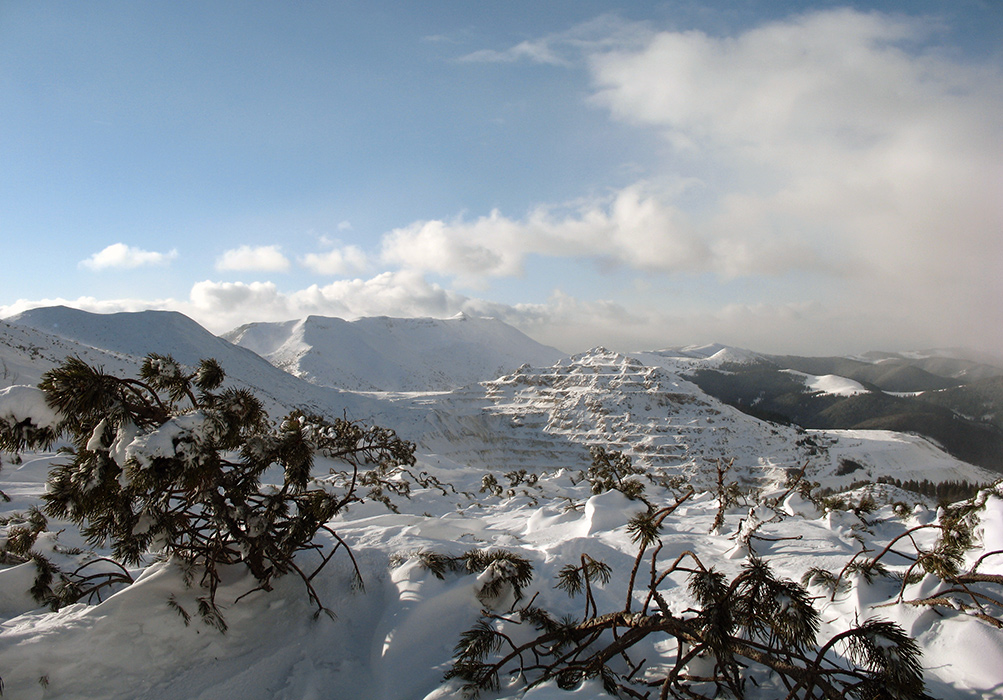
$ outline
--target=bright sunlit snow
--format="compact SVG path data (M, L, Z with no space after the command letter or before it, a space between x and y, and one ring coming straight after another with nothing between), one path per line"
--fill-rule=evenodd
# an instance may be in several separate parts
M186 586L177 567L151 556L131 572L137 581L97 604L78 603L55 612L39 609L27 591L34 579L34 564L0 567L0 670L6 698L58 698L349 698L413 700L460 700L457 684L442 681L460 636L476 622L484 605L506 610L513 600L511 589L489 598L481 593L498 572L448 573L440 580L415 559L418 551L457 556L469 550L503 549L528 559L535 574L524 595L557 615L581 615L581 602L554 588L556 573L585 554L612 566L612 580L593 591L600 611L620 609L635 549L625 525L644 505L614 490L595 495L584 477L591 444L624 451L653 477L645 489L654 506L672 503L682 484L699 490L663 523L660 557L668 560L688 550L732 577L754 551L781 575L798 581L811 566L838 573L863 546L876 552L908 528L937 522L938 512L927 499L889 485L858 486L848 499L872 495L881 505L872 513L823 509L794 492L774 507L747 501L727 510L716 528L716 466L733 460L727 479L774 494L789 471L805 465L807 478L837 490L884 477L989 483L999 476L955 459L922 437L886 431L807 431L760 421L706 395L679 372L717 363L726 348L626 355L599 348L543 366L525 365L493 379L489 363L481 380L453 390L360 394L305 382L169 313L93 317L55 308L26 316L25 323L1 325L0 361L17 370L21 384L0 390L0 414L7 420L51 423L56 417L36 389L22 385L58 363L68 350L102 362L120 374L135 374L140 360L131 353L157 349L186 360L216 354L234 383L260 392L273 415L298 404L338 417L342 410L392 428L418 444L418 468L453 486L445 491L418 489L396 514L375 502L354 505L331 524L354 552L366 589L353 587L351 561L338 555L312 583L336 618L317 617L300 581L288 575L267 593L241 568L226 570L218 594L230 629L224 634L196 619L187 627L173 604L194 610L200 588ZM853 575L834 599L812 588L823 617L822 640L873 614L896 621L921 645L928 693L943 699L996 698L1003 679L1003 639L998 630L961 610L933 610L895 603L899 583ZM200 414L189 412L154 430L125 429L112 441L112 458L144 468L155 455L177 455L206 428ZM4 456L0 487L12 500L0 506L4 538L44 491L47 471L64 456L26 453L20 462ZM983 493L976 542L965 563L988 573L1003 572L1003 499ZM514 678L484 699L597 700L606 696L599 682L590 680L568 694L551 681L522 694ZM35 549L64 567L82 561L80 534L65 523L51 522ZM464 371L476 366L477 342L514 356L529 346L514 335L505 343L489 324L476 325ZM450 332L442 325L437 335L404 322L416 369ZM668 606L679 612L692 605L683 574L674 574L661 587ZM911 598L937 596L944 585L930 575L906 588ZM676 649L654 642L642 651L651 659L671 664ZM775 699L780 689L767 681L747 693L751 700ZM920 546L932 546L932 535L922 529L914 538ZM890 558L892 573L906 570L908 558ZM851 473L839 474L844 463L858 465ZM377 366L369 384L387 375ZM758 523L757 538L742 540ZM162 346L146 347L146 336Z
M782 370L786 372L800 378L810 390L837 396L851 396L869 391L860 383L850 379L831 374L827 375L817 376L791 370Z

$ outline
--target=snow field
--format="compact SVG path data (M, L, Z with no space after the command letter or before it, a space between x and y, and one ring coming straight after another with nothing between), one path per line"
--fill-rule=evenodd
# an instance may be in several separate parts
M293 576L279 579L273 592L252 591L253 579L235 567L218 593L230 629L224 634L200 622L196 613L199 588L186 588L176 567L164 562L150 564L133 584L96 605L77 604L53 613L32 609L32 600L9 592L23 589L30 564L0 570L0 670L8 696L19 698L283 698L382 698L397 700L459 700L457 683L441 683L460 635L478 619L482 604L477 595L481 583L476 575L447 572L441 581L412 555L423 550L456 557L469 549L503 549L530 560L536 574L523 596L556 615L582 616L583 601L553 587L558 570L586 555L612 566L612 581L593 588L600 613L623 609L628 575L637 551L624 526L640 506L614 491L594 496L566 470L542 474L538 482L511 498L479 493L481 472L432 457L418 465L471 496L419 489L396 515L373 503L359 504L334 522L339 535L351 545L365 583L365 591L355 590L350 560L338 555L313 583L335 619L315 615L301 582ZM898 621L923 646L928 692L939 698L994 698L1003 680L1003 645L998 631L969 616L898 605L877 608L895 598L899 583L880 579L869 585L858 577L830 603L828 592L813 589L823 620L820 641L873 614ZM866 521L843 511L814 518L756 509L763 524L750 545L781 576L797 580L812 566L838 573L865 541L874 550L912 525L932 520L935 514L921 508L904 521L885 507ZM667 563L688 549L732 578L740 570L745 558L728 558L734 536L749 515L747 506L729 510L720 534L710 535L718 500L706 491L689 498L664 524L659 562ZM39 471L48 466L42 458L0 473L0 490L21 489L14 505L24 507L31 484L40 493ZM981 528L983 543L973 558L1003 543L1003 499L989 497ZM548 683L524 695L537 700L606 698L600 684L591 681L569 695ZM662 590L673 612L681 613L692 605L683 572L668 578ZM651 659L655 669L674 660L673 642L649 638L635 655ZM670 493L650 486L647 493L660 505L674 502ZM172 598L194 616L188 627L167 601ZM516 685L504 686L490 698L520 698ZM906 559L888 559L891 568L904 569ZM803 504L791 499L786 510L803 511ZM768 683L755 697L772 698Z
M457 684L441 682L461 634L479 620L484 576L451 572L439 580L412 555L424 551L457 557L468 550L503 550L529 560L536 574L523 595L556 616L582 617L583 601L553 587L559 570L587 555L612 567L610 584L593 589L600 613L623 609L628 576L637 550L624 526L640 506L614 491L594 496L579 472L588 465L591 444L624 451L651 474L703 488L714 486L716 461L737 458L727 477L746 486L777 481L789 469L807 464L809 479L837 489L862 478L990 481L995 476L953 459L920 437L872 431L801 431L760 422L710 398L677 373L695 362L734 360L728 348L698 348L678 357L654 354L631 357L598 349L542 369L523 367L508 375L448 392L374 395L342 392L302 382L186 323L182 316L124 315L134 328L88 328L78 343L8 324L0 328L0 356L25 385L70 353L100 360L112 374L133 375L139 361L128 354L154 338L181 343L172 353L185 363L218 353L230 378L260 394L274 417L295 404L330 415L347 414L390 427L419 444L420 467L455 487L454 491L417 490L396 515L377 503L357 504L332 523L354 552L366 589L355 590L351 560L339 553L312 583L335 618L319 615L296 577L280 578L271 592L253 590L254 582L240 567L228 570L218 596L230 629L224 634L198 620L198 588L188 588L174 565L152 559L132 572L138 581L96 604L76 604L53 613L40 610L25 590L33 580L33 565L0 566L0 669L6 698L268 698L459 699ZM797 580L812 566L837 574L863 545L876 552L909 526L934 522L936 511L920 506L904 521L885 508L863 519L848 512L820 513L813 504L792 494L774 511L759 506L753 513L762 523L748 547L735 537L750 521L749 505L730 509L719 532L709 534L718 506L714 495L705 491L690 498L664 522L659 559L664 565L687 550L731 577L738 573L752 549L781 576ZM922 645L929 694L939 698L998 698L1003 684L1003 650L999 631L963 612L893 604L900 585L894 581L849 575L850 589L835 595L813 588L823 621L820 642L873 614L899 622ZM25 455L23 464L3 464L0 487L13 500L0 504L0 517L23 512L39 499L53 455ZM80 534L65 523L52 522L36 546L60 565L82 561ZM600 684L593 681L568 694L549 682L524 694L515 680L484 699L606 698ZM1003 499L989 496L978 530L982 541L969 560L1003 548ZM3 390L0 411L12 419L50 420L30 387ZM680 614L692 606L685 572L675 572L660 590L673 611ZM649 638L635 656L649 658L652 675L676 657L674 640ZM135 448L173 450L183 425L176 421ZM907 597L936 595L942 584L930 576L907 590ZM674 502L673 493L648 482L646 493L656 507ZM768 677L749 699L783 696ZM864 469L839 478L835 473L843 458L860 463ZM1003 573L1003 556L986 557L979 571ZM895 573L906 571L908 559L889 555L884 561ZM482 477L495 476L500 494L482 490ZM932 530L915 535L921 547L932 546ZM54 317L64 327L75 315L57 310ZM516 637L527 632L506 622L506 632ZM187 626L178 608L193 616Z

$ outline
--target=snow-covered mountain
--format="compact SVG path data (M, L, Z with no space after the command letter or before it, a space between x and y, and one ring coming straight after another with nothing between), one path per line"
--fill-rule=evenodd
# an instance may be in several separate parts
M716 461L734 461L731 476L750 483L776 478L778 470L808 465L809 477L828 486L845 486L856 479L888 476L901 479L960 480L991 482L996 475L952 457L921 437L882 431L812 431L764 422L715 399L678 374L662 367L646 365L636 358L599 348L543 368L523 367L512 374L454 391L409 400L429 412L415 438L423 450L458 463L504 472L525 468L532 470L561 468L580 469L589 463L588 446L597 445L626 452L638 462L665 475L685 475L689 481L707 486L714 477ZM839 476L840 465L848 459L863 466L864 472Z
M651 356L659 358L656 362L663 364L669 363L680 368L702 369L717 368L724 364L746 364L759 362L765 359L763 355L747 349L716 343L711 344L671 347L655 351L643 353L633 353L640 356Z
M282 369L313 384L357 391L427 391L446 390L497 377L523 364L548 365L565 355L561 351L538 343L511 326L491 318L478 318L461 314L449 319L370 317L353 321L317 316L281 323L251 323L223 335L226 340L253 351Z
M755 360L755 353L719 346L626 355L599 349L553 362L559 351L537 344L503 322L462 317L447 320L374 318L351 322L315 317L287 324L252 324L239 333L243 348L214 335L180 313L155 311L101 315L55 306L24 312L0 324L0 363L7 375L2 385L36 383L43 372L72 354L119 374L134 375L145 353L160 352L192 366L204 357L216 357L233 383L254 389L275 417L296 406L331 416L341 415L390 427L428 454L455 464L504 472L522 468L537 471L554 468L581 469L588 465L590 444L628 452L639 463L703 482L713 477L716 460L735 460L735 476L752 481L770 477L775 470L808 464L812 478L833 486L884 475L902 479L992 481L995 475L949 456L922 438L884 431L810 431L764 422L710 396L685 377L696 369L717 367L724 358ZM411 392L374 394L322 386L340 373L364 387L412 386ZM272 358L289 357L313 383L270 364L256 353L271 350ZM868 471L837 478L840 462L850 459ZM494 376L489 368L502 362L517 363L523 366ZM458 383L462 377L472 378L459 388L428 391L441 383Z
M101 316L64 309L39 309L0 323L0 387L35 383L44 371L73 354L117 374L134 375L143 354L156 351L190 364L208 355L217 358L234 382L251 387L276 410L303 405L336 417L342 413L393 429L418 444L416 469L451 487L415 489L393 514L374 501L354 505L329 523L338 536L320 536L325 551L348 545L353 559L339 553L309 584L335 617L319 616L296 576L277 577L267 592L239 566L229 567L216 592L230 628L225 634L177 611L197 610L203 590L170 561L151 557L128 570L135 583L107 591L103 600L47 611L30 596L36 565L0 563L0 669L5 697L146 699L351 697L366 700L459 700L466 697L456 682L442 682L460 638L483 618L485 573L431 572L417 553L455 557L469 550L510 552L535 568L524 597L560 617L580 619L582 602L557 589L557 577L592 556L610 566L610 580L590 590L597 614L622 610L639 548L627 520L648 507L614 490L595 495L580 472L589 466L591 444L624 452L647 471L646 496L655 509L671 505L681 491L667 476L698 488L714 487L717 460L735 460L727 479L745 486L777 482L788 469L806 464L809 479L834 488L877 478L992 481L995 476L952 457L922 437L885 430L806 430L762 421L709 396L686 374L752 356L723 347L624 355L599 348L570 358L540 360L451 390L374 393L334 390L284 372L253 352L215 337L182 315L158 312ZM922 650L926 687L932 698L997 698L1003 679L1003 649L999 629L958 607L914 608L896 597L934 598L949 586L930 574L903 590L900 580L847 572L848 561L891 547L887 566L900 577L915 563L908 553L936 544L929 528L903 539L906 528L928 528L940 515L911 493L882 486L910 509L884 505L869 515L836 508L825 513L795 494L776 507L747 500L721 511L713 490L696 493L668 517L637 582L655 578L656 568L689 551L730 578L739 574L753 552L782 576L797 581L814 569L845 573L846 591L810 590L821 616L820 637L824 641L873 615L896 621ZM473 361L483 346L519 347L506 330L477 319L455 320L467 334L462 348L450 323L402 323L399 346L452 356L465 370L488 371L490 364ZM0 542L6 541L44 491L49 466L66 457L43 453L3 461L0 488L12 501L0 504ZM247 328L260 351L286 347L302 373L326 377L317 322L301 322L301 347L283 324ZM1003 499L984 493L975 542L963 565L1003 575ZM567 694L552 680L524 692L518 673L484 696L499 700L598 700L609 697L595 678ZM66 568L87 560L73 523L51 521L35 549ZM695 604L681 570L661 581L658 594L668 609L684 616ZM354 370L366 387L402 380L404 369L392 370L392 353L383 355L368 377L363 353ZM637 650L653 672L673 666L678 649L669 637ZM819 392L853 388L831 376L782 373L788 382L811 384ZM746 689L749 700L768 700L788 694L768 673ZM401 360L423 383L444 378L407 355ZM375 319L376 335L391 347L390 319ZM756 540L739 537L753 517L762 525ZM510 613L499 619L513 635L526 633ZM609 661L622 676L633 673L617 656ZM630 595L640 609L643 582ZM366 586L356 586L355 566Z
M103 366L107 371L117 373L134 373L137 368L136 359L132 357L89 346L27 326L0 320L0 386L37 384L45 371L59 365L67 356L77 356L90 364Z
M29 310L0 322L0 364L4 369L3 387L13 384L36 384L45 371L60 364L67 356L75 355L112 373L134 376L143 358L150 353L170 355L183 364L194 366L203 358L215 358L225 370L228 380L234 384L254 389L272 414L296 407L338 416L345 410L353 417L368 419L380 411L369 398L308 384L278 369L256 354L217 337L183 314L167 311L146 311L131 313L97 314L59 306Z

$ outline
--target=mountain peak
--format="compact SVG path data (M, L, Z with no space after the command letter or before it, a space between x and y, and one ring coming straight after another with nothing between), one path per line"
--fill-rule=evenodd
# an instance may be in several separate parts
M511 326L494 318L477 318L461 313L447 319L419 318L366 317L351 321L335 318L312 316L298 322L250 324L225 335L226 339L260 354L276 366L317 385L360 391L441 391L495 378L523 364L550 365L564 355L558 350L538 343Z

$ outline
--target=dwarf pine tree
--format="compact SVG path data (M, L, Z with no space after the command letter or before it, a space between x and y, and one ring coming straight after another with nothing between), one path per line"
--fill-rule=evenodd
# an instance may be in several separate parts
M805 586L777 576L765 562L753 556L733 579L703 564L694 552L684 551L667 564L659 563L661 523L694 493L691 489L667 507L636 516L627 527L638 549L623 609L600 612L592 588L609 584L611 568L583 553L579 565L567 565L559 572L557 586L572 596L585 595L583 618L557 617L534 605L535 595L526 606L502 613L486 609L475 625L461 635L445 678L458 680L462 693L471 698L512 684L532 687L551 680L564 690L575 690L585 679L597 678L610 695L625 698L675 698L691 700L727 697L739 699L772 691L779 697L803 700L926 700L919 647L897 624L873 617L823 641L818 639L821 619ZM669 605L662 593L676 573L689 573L689 594L693 604L682 611ZM675 649L675 660L651 657L654 644ZM651 548L650 571L644 584L635 576ZM632 603L643 599L640 611Z
M59 436L70 439L69 460L53 469L43 498L45 515L75 522L91 546L109 545L115 560L136 565L147 553L157 552L182 565L188 579L209 591L200 601L204 619L223 628L215 597L222 567L243 564L266 591L275 577L294 572L300 576L319 612L324 609L310 582L316 571L304 571L295 555L310 549L319 554L318 570L341 548L349 548L327 523L350 504L370 496L391 506L391 495L408 495L410 469L415 464L414 447L390 430L293 411L275 425L270 423L260 401L248 390L223 387L225 375L216 360L204 360L191 372L168 356L151 354L144 360L138 378L119 378L73 357L43 375L39 388L61 422L53 429L41 430L26 420L14 423L0 419L0 448L10 451L49 447ZM343 467L319 479L311 471L319 455ZM281 483L264 485L262 478L267 468L281 467ZM314 540L323 529L331 537L326 548Z

